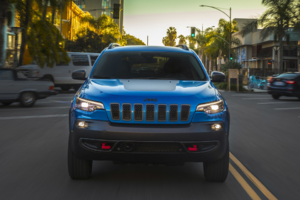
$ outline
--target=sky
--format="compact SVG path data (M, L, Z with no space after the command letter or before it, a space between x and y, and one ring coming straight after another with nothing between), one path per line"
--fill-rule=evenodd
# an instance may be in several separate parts
M166 36L167 29L171 26L176 28L178 37L181 34L185 36L190 35L190 29L186 26L193 26L202 29L202 24L204 30L208 27L214 26L217 27L220 18L229 19L227 16L219 11L209 8L200 7L199 5L208 5L225 9L223 11L229 14L229 8L232 7L232 19L237 18L256 18L264 12L266 8L261 4L261 0L124 0L124 28L126 32L142 40L147 44L147 36L149 36L149 45L162 46L162 38Z

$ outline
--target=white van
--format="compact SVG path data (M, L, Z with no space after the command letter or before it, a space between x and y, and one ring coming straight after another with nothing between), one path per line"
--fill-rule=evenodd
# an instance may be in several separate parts
M35 64L26 65L18 67L18 70L22 71L27 78L39 78L42 80L49 80L54 83L56 87L60 87L62 90L67 91L72 87L76 90L81 86L84 81L76 80L72 79L72 72L76 70L82 69L86 70L87 77L89 74L94 64L100 53L90 53L72 52L68 52L68 56L70 57L70 61L68 64L63 62L55 65L51 68L47 66L41 68Z

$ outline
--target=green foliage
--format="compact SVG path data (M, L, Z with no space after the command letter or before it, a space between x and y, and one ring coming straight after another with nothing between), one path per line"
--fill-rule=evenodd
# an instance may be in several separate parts
M96 33L87 29L89 30L81 30L83 31L77 34L77 39L74 41L67 41L65 47L67 51L76 52L100 52L105 48L111 43L115 43L116 42L116 38L109 34L99 35Z
M127 45L146 45L143 41L129 34L125 34L124 36L123 34L123 40L124 38L127 42Z
M42 68L46 65L49 67L53 67L54 64L63 61L67 63L70 61L65 51L60 44L64 43L64 40L61 35L57 28L48 21L40 20L31 23L30 28L28 32L28 39L27 43L30 55L32 56L33 60L35 60L38 65Z
M175 41L177 37L177 32L175 27L169 27L167 30L167 36L162 39L162 43L166 46L174 46L176 45L176 41Z
M185 38L182 34L178 36L179 40L179 44L185 44L186 45L187 44L186 40L186 36Z
M221 71L223 71L227 76L228 72L228 69L236 69L240 70L242 67L243 66L239 63L231 61L227 62L226 64L222 65L221 66Z

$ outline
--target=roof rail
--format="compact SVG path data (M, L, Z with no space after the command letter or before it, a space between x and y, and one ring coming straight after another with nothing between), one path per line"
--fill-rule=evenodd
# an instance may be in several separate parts
M117 43L111 43L108 47L108 49L112 49L116 47L120 47L121 45Z
M189 48L184 44L181 44L174 46L177 47L181 48L185 50L189 50Z

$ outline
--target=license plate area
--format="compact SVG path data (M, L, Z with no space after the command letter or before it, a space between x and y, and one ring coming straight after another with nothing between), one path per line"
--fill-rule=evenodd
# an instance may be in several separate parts
M274 85L277 86L284 86L285 84L286 83L279 81L274 82Z

